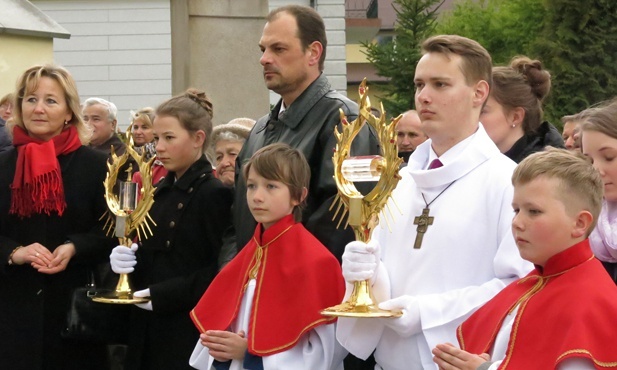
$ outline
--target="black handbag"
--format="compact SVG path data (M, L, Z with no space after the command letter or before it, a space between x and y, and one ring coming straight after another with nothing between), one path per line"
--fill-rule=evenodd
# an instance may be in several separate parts
M73 292L71 298L70 306L67 313L65 327L61 334L62 338L83 341L111 344L126 344L128 340L128 335L130 311L129 305L111 304L95 302L91 298L98 293L107 292L110 290L97 290L94 284L94 278L92 275L91 282L88 286L76 288Z

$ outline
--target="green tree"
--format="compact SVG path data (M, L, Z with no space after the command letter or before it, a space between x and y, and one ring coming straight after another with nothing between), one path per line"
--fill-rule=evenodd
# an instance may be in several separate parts
M561 116L578 112L600 101L614 97L617 93L617 3L613 0L597 0L583 3L577 0L546 0L547 15L543 37L534 44L540 58L552 74L552 90L545 110L548 118L556 123Z
M397 14L397 22L394 29L395 35L391 42L383 43L363 43L367 57L376 69L378 75L389 78L390 82L382 86L384 94L378 97L382 100L385 109L388 114L395 116L413 107L414 97L414 86L413 82L416 65L421 56L420 51L420 46L423 40L433 34L436 23L438 8L443 4L444 0L393 0L393 6Z
M506 65L515 55L525 55L535 58L532 52L532 45L542 30L546 12L542 0L464 0L457 3L453 9L441 14L436 32L440 34L456 34L476 40L486 48L491 55L495 65Z

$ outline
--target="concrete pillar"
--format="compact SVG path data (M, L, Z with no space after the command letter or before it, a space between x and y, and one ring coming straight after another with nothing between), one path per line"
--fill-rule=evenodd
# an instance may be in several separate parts
M214 124L218 125L238 117L259 118L269 111L268 91L265 86L259 61L261 53L258 46L268 9L268 0L171 0L172 56L172 89L174 94L180 93L189 87L204 89L212 101L214 108Z

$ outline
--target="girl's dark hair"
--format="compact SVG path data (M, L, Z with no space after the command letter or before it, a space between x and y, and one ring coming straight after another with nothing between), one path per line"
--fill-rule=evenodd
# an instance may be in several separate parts
M212 128L213 107L211 102L203 91L192 88L189 88L187 91L179 95L175 96L159 105L155 111L156 116L165 116L177 118L183 128L192 133L202 130L206 137L202 148L205 153L208 148L212 132Z
M549 72L543 69L541 61L533 60L525 56L519 56L512 59L509 67L493 67L493 86L491 90L491 95L497 102L503 106L506 112L518 107L524 108L525 116L522 125L525 134L529 134L535 132L542 122L543 116L543 112L542 103L550 91L551 85L551 76Z

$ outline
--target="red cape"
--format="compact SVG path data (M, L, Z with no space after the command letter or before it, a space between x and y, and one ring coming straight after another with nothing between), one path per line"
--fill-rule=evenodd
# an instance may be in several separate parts
M257 274L255 292L252 303L251 314L247 336L249 352L254 355L263 356L279 353L293 347L305 333L317 326L334 322L336 318L328 318L321 315L320 311L326 308L340 303L344 295L345 287L339 263L333 255L311 234L299 223L295 223L292 214L279 221L261 234L262 225L258 224L253 238L240 252L216 277L191 313L193 322L202 333L208 330L228 330L237 315L249 276L249 271L254 265L258 244L264 248Z
M512 329L505 358L498 369L556 369L559 363L569 358L585 358L593 361L597 369L617 369L617 288L599 261L593 257L587 239L550 258L543 269L538 267L524 278L509 285L466 320L458 329L458 338L461 348L474 354L490 353L497 335L508 312L520 304Z

